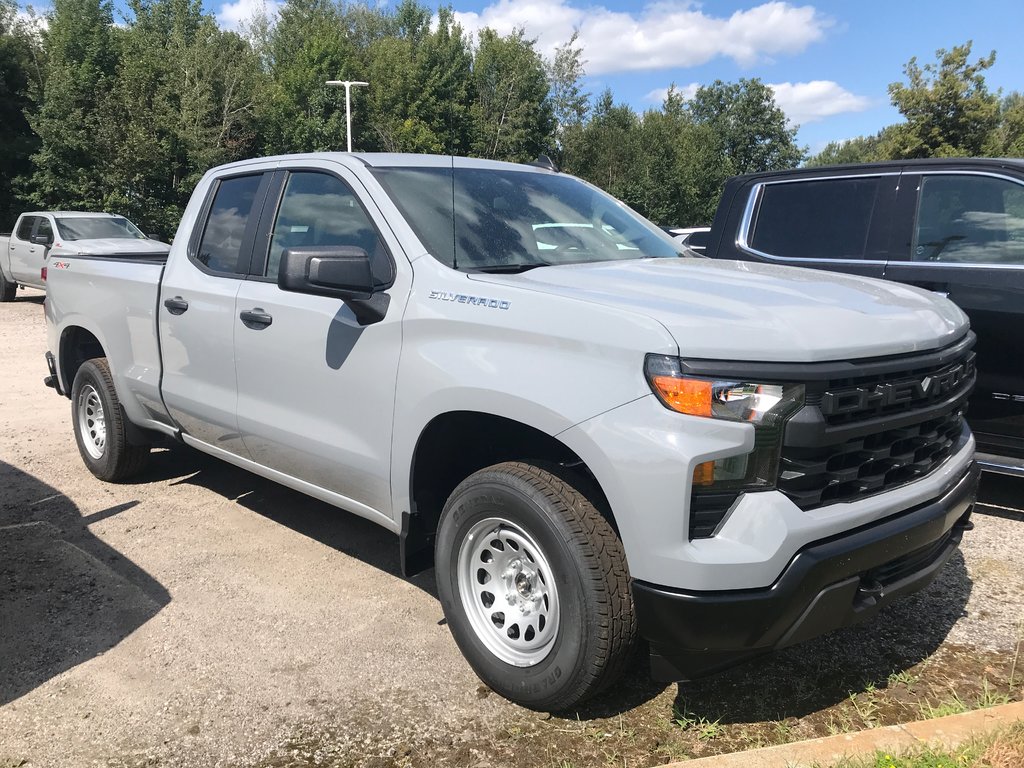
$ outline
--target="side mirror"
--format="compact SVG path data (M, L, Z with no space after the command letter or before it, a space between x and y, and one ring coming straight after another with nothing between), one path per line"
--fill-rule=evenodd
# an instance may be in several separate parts
M376 290L369 254L361 248L348 246L308 246L288 249L283 252L278 274L278 286L286 291L338 298L347 303L362 326L383 320L389 303L389 295Z
M39 234L32 236L31 241L34 245L50 246L53 241L52 236L48 235L42 235Z

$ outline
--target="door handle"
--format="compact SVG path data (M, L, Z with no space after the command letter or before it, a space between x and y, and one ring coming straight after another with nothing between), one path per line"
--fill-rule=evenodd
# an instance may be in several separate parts
M258 307L251 310L242 311L239 316L243 324L247 327L254 330L261 330L272 324L272 316L266 312L261 308Z
M172 315L181 315L187 310L189 305L187 301L179 296L166 299L163 304Z

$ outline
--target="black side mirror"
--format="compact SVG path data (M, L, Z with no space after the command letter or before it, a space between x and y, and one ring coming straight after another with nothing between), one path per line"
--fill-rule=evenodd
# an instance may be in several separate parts
M278 285L282 290L337 298L342 299L352 310L361 326L382 320L389 304L389 295L376 290L369 254L361 248L348 246L305 246L285 250L281 260L278 275Z
M38 234L31 237L31 242L36 245L49 246L53 243L52 235Z

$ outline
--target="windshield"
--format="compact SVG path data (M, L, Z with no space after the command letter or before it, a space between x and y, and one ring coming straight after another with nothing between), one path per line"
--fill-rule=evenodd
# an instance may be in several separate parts
M680 257L680 246L659 229L610 196L570 176L525 171L455 167L451 168L378 168L373 171L432 255L447 265L465 271L516 271L538 266L657 257Z
M95 217L79 217L57 218L56 223L61 238L67 241L98 239L147 239L145 235L133 224L124 217L97 216Z

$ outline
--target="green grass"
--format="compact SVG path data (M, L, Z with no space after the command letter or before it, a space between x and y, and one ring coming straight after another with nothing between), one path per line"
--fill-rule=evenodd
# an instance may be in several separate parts
M951 750L927 748L900 754L877 752L873 755L857 758L847 758L829 766L827 768L1019 768L1024 765L1024 722L1018 722L1012 726L975 739ZM816 768L826 768L820 764L816 764Z

